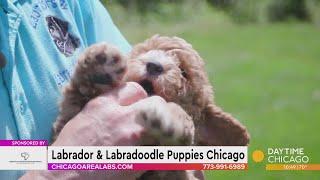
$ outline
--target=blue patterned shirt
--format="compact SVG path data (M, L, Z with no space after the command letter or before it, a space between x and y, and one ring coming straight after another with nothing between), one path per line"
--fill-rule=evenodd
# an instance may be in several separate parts
M94 43L103 41L115 45L125 53L130 50L130 46L113 23L108 13L99 0L0 0L0 139L50 139L52 125L57 116L59 99L61 95L61 90L63 86L69 79L78 56L85 48ZM0 179L16 179L23 173L18 171L0 171Z

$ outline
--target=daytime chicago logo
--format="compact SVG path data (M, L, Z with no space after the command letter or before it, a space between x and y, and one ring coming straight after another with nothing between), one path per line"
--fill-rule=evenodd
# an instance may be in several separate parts
M276 147L278 148L267 148L266 157L266 159L264 152L260 150L255 150L252 155L252 157L253 161L257 163L262 162L265 158L267 163L265 169L269 171L272 170L315 170L320 171L320 164L313 164L309 163L310 159L308 155L305 154L304 150L305 149L300 147L296 148L280 148Z
M296 164L300 163L298 164L305 163L303 164L309 163L309 158L306 154L305 156L304 148L268 148L267 151L267 155L268 155L267 159L268 163L275 164L273 163Z
M266 159L269 164L305 164L309 163L309 159L310 160L309 156L305 155L304 148L299 148L301 147L297 148L267 148L267 155ZM253 160L256 162L261 162L264 158L265 155L264 154L261 150L255 150L252 155Z

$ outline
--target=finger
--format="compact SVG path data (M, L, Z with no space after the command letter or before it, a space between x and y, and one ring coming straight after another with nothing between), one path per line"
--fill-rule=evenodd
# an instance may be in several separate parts
M157 107L158 105L166 103L166 102L162 97L158 96L152 96L147 98L146 98L136 102L132 104L131 104L130 108L137 109L142 109L146 107L148 108L149 107Z
M147 93L145 91L138 83L132 82L128 82L123 85L115 89L110 92L103 94L102 96L110 101L116 102L118 104L122 106L127 106L132 104L138 101L147 97L148 97Z

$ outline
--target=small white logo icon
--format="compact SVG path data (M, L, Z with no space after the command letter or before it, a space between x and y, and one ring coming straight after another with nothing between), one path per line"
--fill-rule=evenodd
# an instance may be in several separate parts
M29 157L30 156L29 153L25 152L23 152L22 154L21 152L21 157L25 160L27 160Z

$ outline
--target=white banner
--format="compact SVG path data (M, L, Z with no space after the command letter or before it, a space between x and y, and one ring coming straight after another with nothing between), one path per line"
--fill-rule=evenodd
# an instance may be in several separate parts
M0 146L0 170L47 170L47 146Z
M55 146L48 146L48 163L248 163L247 150L247 146L65 146L61 147Z

